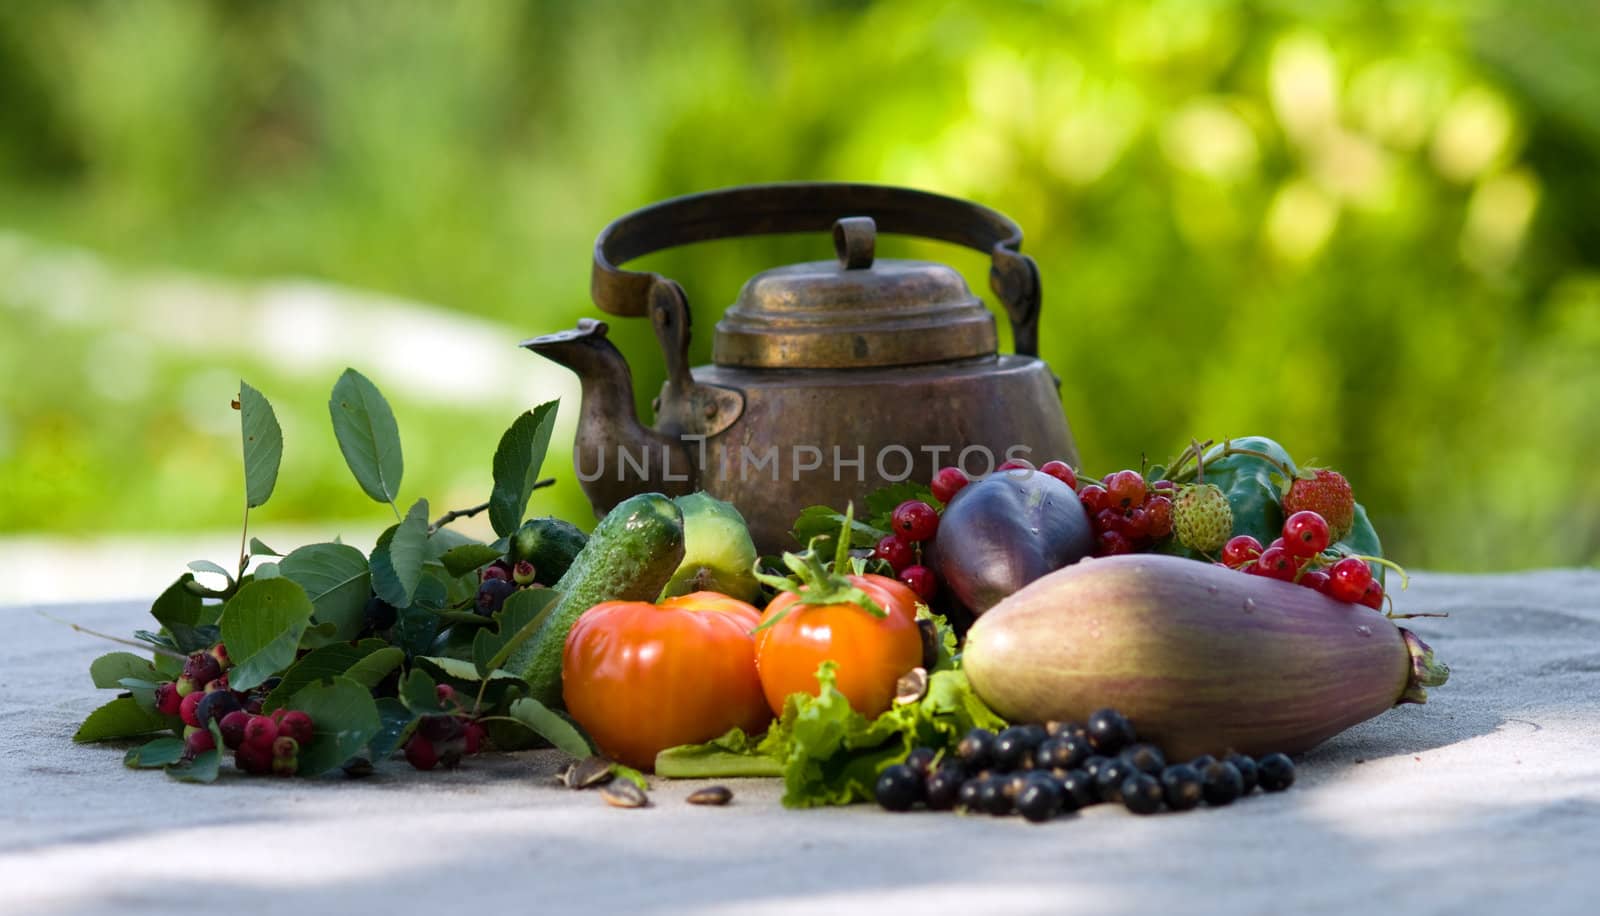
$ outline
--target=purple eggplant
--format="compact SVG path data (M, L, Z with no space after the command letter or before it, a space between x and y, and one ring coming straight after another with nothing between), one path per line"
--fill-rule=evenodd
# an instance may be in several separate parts
M1035 580L1090 555L1095 543L1090 519L1074 491L1058 479L1036 471L1021 469L999 472L963 487L945 508L934 543L932 564L950 593L975 617Z
M1130 717L1140 738L1159 744L1170 758L1182 759L1201 754L1300 752L1399 703L1426 701L1426 687L1443 685L1449 673L1424 642L1374 609L1333 599L1308 588L1172 556L1130 555L1088 561L1039 580L997 606L969 630L962 665L978 695L1009 722L1082 721L1099 707L1113 707Z

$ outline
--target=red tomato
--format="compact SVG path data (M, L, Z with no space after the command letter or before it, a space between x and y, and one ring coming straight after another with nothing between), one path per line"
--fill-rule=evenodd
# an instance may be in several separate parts
M760 611L746 603L714 592L699 592L659 602L603 602L582 614L568 634L563 653L563 696L567 709L608 757L641 770L652 770L656 754L664 748L710 740L736 726L756 735L771 722L756 669L751 631L758 625Z
M787 609L781 620L756 635L756 662L767 704L779 716L790 693L818 694L817 669L825 660L837 663L837 688L848 698L853 709L871 718L891 708L898 678L922 663L922 640L915 618L919 598L904 584L880 575L851 576L850 582L874 599L888 614L881 619L852 603L812 606L796 604L800 595L786 592L771 601L763 615L764 621Z

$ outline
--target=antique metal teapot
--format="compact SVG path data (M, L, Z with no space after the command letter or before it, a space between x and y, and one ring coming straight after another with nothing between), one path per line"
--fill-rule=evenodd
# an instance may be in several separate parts
M1054 374L1037 356L1040 288L1036 264L1019 250L1023 234L1009 218L974 203L915 190L849 183L800 183L739 187L667 200L616 219L595 242L591 295L599 309L616 316L650 316L668 366L653 428L641 424L634 407L631 371L600 320L581 318L576 329L530 339L523 346L578 373L583 393L574 451L575 471L597 514L638 492L657 491L675 495L702 489L739 506L763 552L795 547L787 533L799 510L812 504L843 505L889 483L909 479L926 482L939 466L958 464L977 476L1010 457L1078 462ZM661 274L622 270L620 265L644 255L691 242L762 234L829 231L837 259L779 267L751 278L716 327L712 366L689 367L690 308L682 286ZM990 283L1010 318L1016 354L999 355L994 318L954 269L938 263L874 259L878 231L944 240L991 255Z

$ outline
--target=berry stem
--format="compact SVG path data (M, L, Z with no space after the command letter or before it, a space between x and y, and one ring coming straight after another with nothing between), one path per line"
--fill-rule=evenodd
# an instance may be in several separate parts
M247 539L250 509L248 495L244 506L239 555L239 565L238 578L242 580L248 567L249 557L247 549Z
M1356 554L1351 554L1356 558L1371 563L1376 563L1393 570L1401 576L1401 591L1408 589L1409 579L1408 574L1404 568L1398 564L1382 557Z
M1247 456L1257 458L1269 464L1282 475L1286 483L1294 481L1297 475L1283 462L1271 455L1258 450L1231 445L1231 440L1224 439L1219 451L1208 459L1214 461L1233 456ZM1209 440L1203 444L1192 439L1191 446L1182 453L1169 470L1169 478L1175 482L1182 482L1187 479L1181 472L1190 457L1194 457L1197 462L1193 477L1196 481L1204 481L1204 468L1208 460L1204 451L1214 445L1214 440Z
M118 637L103 633L60 618L37 608L34 612L45 618L67 626L75 631L116 643L176 659L185 662L189 657L181 653L147 643Z

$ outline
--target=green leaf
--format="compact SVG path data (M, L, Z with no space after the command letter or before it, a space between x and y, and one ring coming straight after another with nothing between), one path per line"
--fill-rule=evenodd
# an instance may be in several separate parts
M221 619L221 636L235 665L229 672L230 686L239 691L249 690L293 663L302 635L310 621L314 608L304 589L298 583L286 578L253 581L242 587L225 605Z
M125 753L124 764L130 768L154 768L168 766L181 760L185 750L185 742L179 738L167 737L153 740L139 747L130 749Z
M572 723L535 699L523 698L511 703L508 714L523 724L557 748L574 757L583 758L593 753L588 740Z
M381 723L380 731L368 741L367 752L370 760L375 763L388 759L402 744L419 718L396 698L384 697L376 701Z
M206 560L195 560L186 564L189 569L195 572L206 572L220 575L230 582L234 581L231 575L225 568L214 562Z
M304 712L313 719L314 737L299 753L299 775L314 776L339 767L351 757L357 755L382 728L379 710L368 688L348 678L337 677L328 682L310 685L297 692L287 704L287 708Z
M473 659L479 673L484 674L504 664L516 648L532 636L542 624L559 596L558 591L547 589L521 589L508 597L495 618L499 629L492 633L488 628L480 629L473 639Z
M775 777L783 776L783 758L762 752L761 741L745 734L742 729L736 727L721 736L703 744L677 746L658 752L655 763L655 774L667 778Z
M838 536L845 520L845 514L826 506L818 506L805 508L796 520L790 535L803 547L809 546L814 537L827 537L830 543ZM851 524L852 547L871 547L890 533L886 528L878 528L856 518Z
M413 602L413 596L421 579L429 525L427 499L418 499L401 522L385 530L380 536L371 556L370 567L373 589L380 598L397 608L409 607Z
M215 781L220 772L221 754L219 750L213 749L197 754L190 763L184 766L168 766L165 771L168 776L179 781L208 784Z
M391 633L392 642L399 647L410 657L428 653L441 627L441 621L438 615L424 608L408 606L397 610L397 622Z
M500 558L502 552L486 544L464 544L452 548L441 555L440 561L451 576L462 576Z
M112 652L95 659L90 666L90 672L94 685L98 688L112 688L123 686L118 682L125 678L134 678L147 681L159 679L151 660L128 652Z
M255 537L251 537L249 541L249 551L252 556L264 556L281 557L283 555Z
M399 685L398 698L411 712L417 715L424 715L448 711L437 696L437 684L433 677L420 668L413 668L402 677Z
M282 577L282 572L280 564L272 562L261 562L253 572L253 578L257 580L277 578Z
M508 536L519 527L544 459L553 428L558 402L549 401L519 416L501 438L493 459L493 485L488 510L492 527L500 536Z
M376 687L392 672L404 662L405 656L403 650L397 647L385 645L354 664L344 673L345 677L371 689Z
M347 369L333 387L329 407L336 438L347 464L365 493L375 501L393 503L397 498L403 473L403 461L397 425L388 403L373 383L354 369Z
M282 559L278 566L283 576L296 582L304 588L314 607L314 619L319 623L332 623L335 628L335 638L346 641L355 638L363 628L365 605L372 592L371 575L367 558L353 546L321 543L300 547Z
M351 668L382 651L388 659L389 653L402 654L379 639L366 639L353 646L343 642L315 649L303 656L283 673L282 680L267 696L263 703L263 711L269 713L285 705L298 691L315 682L339 676L348 676ZM364 673L359 677L351 678L365 684L368 675Z
M202 599L188 590L187 584L194 581L194 574L185 573L164 591L155 601L151 609L152 616L164 626L170 627L176 625L194 626L202 622L204 611Z
M98 708L89 715L74 735L73 740L79 743L88 743L117 738L134 737L171 729L178 720L143 709L133 697L119 697Z
M283 448L282 432L270 403L260 392L241 380L239 395L244 464L248 507L253 508L263 505L272 493L281 463Z

